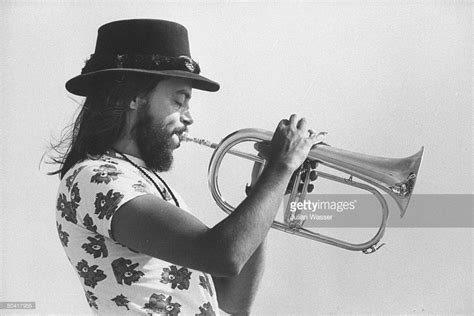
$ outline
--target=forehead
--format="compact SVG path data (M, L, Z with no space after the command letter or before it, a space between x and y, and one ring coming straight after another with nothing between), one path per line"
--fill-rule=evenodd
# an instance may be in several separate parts
M184 95L185 99L190 99L192 94L192 84L190 80L177 78L172 78L166 79L161 80L153 90L150 94L161 94L169 97L176 96L180 96Z

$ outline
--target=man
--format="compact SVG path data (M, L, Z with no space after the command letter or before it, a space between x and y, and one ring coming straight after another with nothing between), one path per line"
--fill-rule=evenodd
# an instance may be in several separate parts
M218 308L232 314L245 315L249 313L263 270L263 242L275 216L291 175L304 161L311 147L317 142L315 133L307 128L306 121L293 116L279 123L266 153L268 163L246 199L229 216L212 228L208 228L188 211L179 195L162 180L158 173L170 169L173 150L178 149L183 134L193 122L189 103L193 88L215 92L220 88L217 83L200 75L199 65L191 59L186 29L179 24L158 20L127 20L109 23L99 29L95 52L87 62L81 74L65 83L69 92L87 97L71 133L71 142L65 154L59 159L61 180L57 200L57 229L63 247L83 286L88 303L95 312L112 314L127 313L171 315L218 315Z

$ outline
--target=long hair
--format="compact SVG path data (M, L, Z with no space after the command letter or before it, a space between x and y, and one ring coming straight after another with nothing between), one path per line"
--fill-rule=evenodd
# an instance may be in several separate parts
M59 164L59 169L47 174L52 175L59 174L61 180L68 170L78 162L90 156L102 155L120 136L125 126L126 118L126 113L129 109L129 103L139 96L141 97L145 96L155 88L159 80L155 77L142 76L133 74L121 75L121 77L115 80L110 80L102 83L92 92L87 96L81 109L74 123L67 128L66 132L56 144L51 144L50 164Z

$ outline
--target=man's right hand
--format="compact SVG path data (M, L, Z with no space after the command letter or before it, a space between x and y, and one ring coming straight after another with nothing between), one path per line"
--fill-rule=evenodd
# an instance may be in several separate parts
M302 165L308 155L310 150L318 141L317 134L311 129L307 129L307 123L305 118L298 119L297 114L292 114L288 120L286 119L281 120L276 129L270 144L270 150L269 165L275 165L279 167L287 168L292 172Z

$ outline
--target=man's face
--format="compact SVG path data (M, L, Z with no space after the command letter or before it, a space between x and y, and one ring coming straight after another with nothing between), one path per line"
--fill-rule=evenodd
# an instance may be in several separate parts
M179 147L182 134L193 121L189 109L189 102L192 90L191 83L187 80L174 78L160 81L156 87L148 94L147 99L148 101L146 105L138 109L138 117L135 126L135 139L142 158L148 167L161 171L166 171L170 169L173 160L172 151Z

